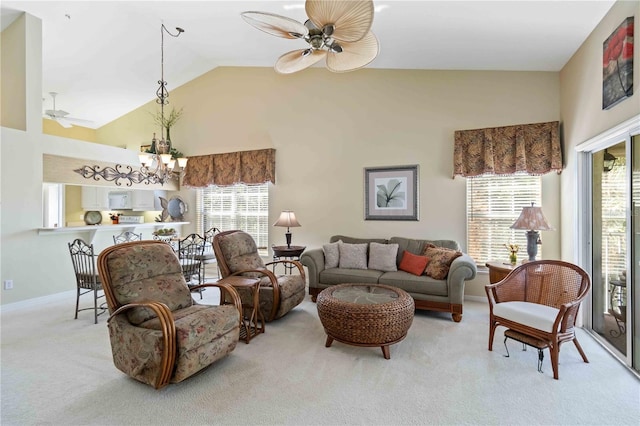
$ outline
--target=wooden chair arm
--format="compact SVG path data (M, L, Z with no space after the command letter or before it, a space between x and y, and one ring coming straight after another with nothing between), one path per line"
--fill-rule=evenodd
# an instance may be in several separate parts
M225 297L225 293L227 293L231 296L232 302L238 311L239 315L239 320L241 324L243 317L242 305L240 297L236 289L231 285L222 281L217 281L219 282L201 284L191 287L190 290L192 291L196 290L200 288L213 287L218 287L221 291L220 304L224 303Z
M230 276L241 275L248 272L258 273L264 275L268 277L271 283L273 291L273 298L272 309L269 318L274 318L279 303L280 297L280 293L279 284L277 278L274 273L265 268L264 269L260 269L250 269L238 271L229 275Z
M177 353L177 339L174 319L170 310L165 304L158 302L139 302L125 305L119 308L111 314L107 322L110 322L112 318L134 308L147 308L153 310L157 316L160 324L160 330L163 336L161 362L154 386L157 389L163 387L169 383L175 365Z

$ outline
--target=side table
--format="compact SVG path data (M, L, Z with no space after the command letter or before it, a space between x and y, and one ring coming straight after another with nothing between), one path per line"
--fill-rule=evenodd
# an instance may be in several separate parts
M506 277L517 265L511 265L510 263L497 261L490 261L485 264L489 271L489 277L490 285L500 281Z
M273 254L273 261L277 261L282 259L291 260L298 260L306 248L306 246L272 246ZM295 267L294 265L289 264L285 265L284 264L285 272L286 273L290 274ZM275 274L275 264L273 267L273 271Z
M243 310L243 317L241 322L240 337L248 344L252 338L261 333L265 333L265 319L259 307L259 299L260 279L241 276L229 276L218 281L227 283L240 290L242 299L243 288L249 291L251 302L250 304L243 302L242 308ZM224 301L224 295L221 295L221 302Z

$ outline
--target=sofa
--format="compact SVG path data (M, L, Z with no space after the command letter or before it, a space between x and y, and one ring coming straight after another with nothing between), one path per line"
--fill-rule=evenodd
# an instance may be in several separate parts
M403 289L413 297L416 309L450 312L455 323L462 320L465 281L473 279L477 272L476 264L470 256L460 251L459 243L452 240L428 240L393 237L389 239L372 238L367 239L338 235L330 237L330 242L322 247L308 250L300 257L301 263L308 268L309 293L315 303L318 294L324 289L333 285L348 283L365 283L390 285ZM336 249L339 257L336 261Z

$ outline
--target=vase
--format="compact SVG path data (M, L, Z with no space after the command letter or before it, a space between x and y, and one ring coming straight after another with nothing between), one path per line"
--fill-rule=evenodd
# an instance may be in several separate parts
M515 266L517 262L517 253L512 251L509 257L509 258L511 265Z

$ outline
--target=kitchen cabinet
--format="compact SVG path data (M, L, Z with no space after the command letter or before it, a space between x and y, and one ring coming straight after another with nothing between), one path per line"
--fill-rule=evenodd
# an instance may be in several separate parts
M82 196L81 200L83 210L100 211L109 210L109 194L110 188L102 187L82 186Z
M137 211L157 211L162 210L159 197L166 198L166 191L138 190L133 190L132 206L132 210Z
M132 206L133 211L142 211L153 210L154 204L154 191L141 190L133 191Z

